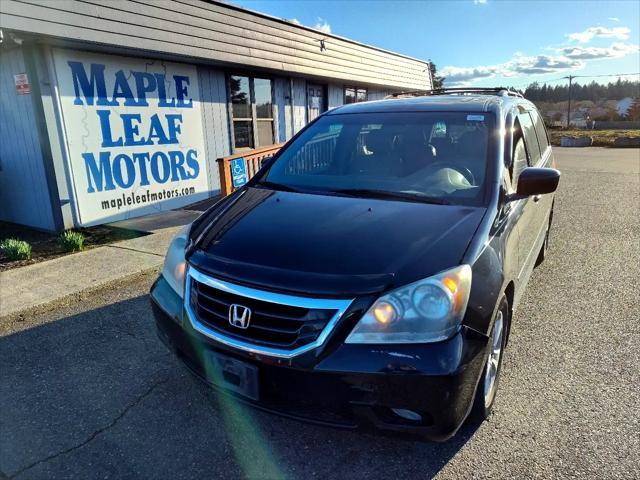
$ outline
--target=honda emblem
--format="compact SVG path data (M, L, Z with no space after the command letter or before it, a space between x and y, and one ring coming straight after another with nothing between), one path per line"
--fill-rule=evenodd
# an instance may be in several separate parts
M232 326L243 329L247 329L249 327L251 315L251 310L247 307L237 304L232 304L229 308L229 322Z

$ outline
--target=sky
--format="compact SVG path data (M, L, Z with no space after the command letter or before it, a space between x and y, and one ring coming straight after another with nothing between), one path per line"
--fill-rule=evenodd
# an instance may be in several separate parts
M566 83L568 75L607 75L625 73L637 74L622 79L640 80L640 2L636 0L620 1L592 0L581 1L511 0L442 0L438 1L334 0L232 0L233 4L344 37L420 59L433 61L449 86L506 86L523 87L535 81L554 84ZM600 82L615 81L616 76L580 78L576 81L586 83L594 80Z

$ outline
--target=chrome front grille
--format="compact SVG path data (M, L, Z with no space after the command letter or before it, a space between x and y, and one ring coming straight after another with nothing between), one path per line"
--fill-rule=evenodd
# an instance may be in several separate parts
M282 357L291 357L315 348L323 343L352 300L315 299L274 293L233 284L205 275L191 267L187 275L185 296L187 313L194 328L213 339L234 347L267 355ZM232 305L251 310L247 326L240 327L232 321Z

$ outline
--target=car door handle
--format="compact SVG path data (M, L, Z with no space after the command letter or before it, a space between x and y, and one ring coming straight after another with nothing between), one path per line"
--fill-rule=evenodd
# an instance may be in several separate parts
M542 195L535 195L534 197L533 195L533 200L535 203L539 202L542 197Z

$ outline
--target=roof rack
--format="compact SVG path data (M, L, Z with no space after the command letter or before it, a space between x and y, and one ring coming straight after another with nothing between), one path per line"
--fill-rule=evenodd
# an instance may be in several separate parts
M423 96L448 95L491 94L501 96L513 96L521 98L525 97L518 92L505 87L452 87L450 88L441 88L429 90L420 90L399 92L388 95L384 98L416 97Z

